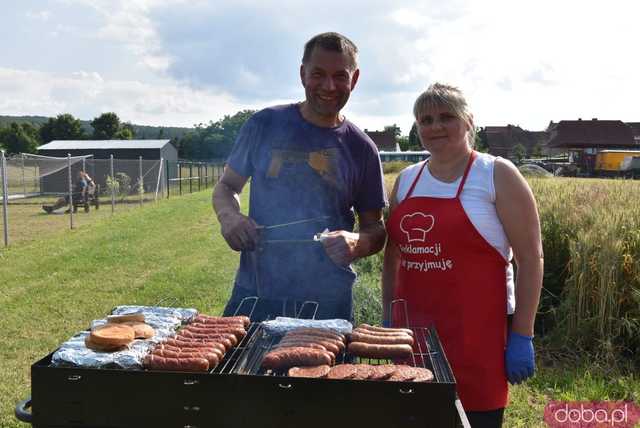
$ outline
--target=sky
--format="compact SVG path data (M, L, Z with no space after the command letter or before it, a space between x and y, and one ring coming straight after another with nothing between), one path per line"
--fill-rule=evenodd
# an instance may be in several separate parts
M640 2L629 0L592 1L588 0L448 0L393 1L213 0L0 0L0 115L33 115L54 116L66 112L86 121L112 110L124 121L157 126L187 126L214 121L243 109L259 109L272 105L301 101L305 95L298 76L303 47L307 40L320 32L337 31L349 37L359 48L360 79L343 113L361 129L378 130L396 123L406 136L413 122L412 107L415 98L434 81L457 85L466 95L477 126L517 125L530 130L544 130L551 121L599 118L640 122Z

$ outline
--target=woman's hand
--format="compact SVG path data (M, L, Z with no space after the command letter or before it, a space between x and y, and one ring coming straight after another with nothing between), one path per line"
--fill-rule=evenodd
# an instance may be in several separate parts
M505 358L505 365L508 381L512 384L518 384L532 376L535 370L535 364L534 349L532 341L533 337L521 335L511 330L508 337Z

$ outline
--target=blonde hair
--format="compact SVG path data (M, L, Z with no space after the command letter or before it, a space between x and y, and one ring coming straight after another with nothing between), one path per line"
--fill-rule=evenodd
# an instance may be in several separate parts
M468 138L467 142L471 148L475 145L476 130L473 121L473 117L463 93L460 89L454 86L437 82L430 85L427 90L420 94L414 103L413 112L416 121L419 122L421 118L427 111L443 107L451 111L457 117L463 120L469 127Z

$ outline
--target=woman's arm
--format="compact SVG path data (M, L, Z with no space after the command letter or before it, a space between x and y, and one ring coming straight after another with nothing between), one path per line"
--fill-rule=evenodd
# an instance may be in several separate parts
M396 245L387 238L384 255L382 274L382 292L383 322L384 325L390 325L392 315L389 310L389 306L395 293L396 280L399 263L400 253ZM397 205L397 190L400 179L400 174L396 179L393 189L389 197L389 217Z
M517 268L515 287L516 306L511 331L524 336L533 336L534 323L542 287L543 271L543 252L538 212L533 194L525 179L511 162L497 158L494 173L495 177L496 209L508 240L513 250Z

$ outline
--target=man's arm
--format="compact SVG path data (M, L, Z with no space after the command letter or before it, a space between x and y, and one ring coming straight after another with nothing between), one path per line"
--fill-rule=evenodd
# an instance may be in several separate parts
M246 250L251 250L255 247L258 238L257 225L252 219L240 213L240 200L239 195L247 182L248 178L240 175L227 165L221 178L215 187L213 192L212 199L213 208L221 225L221 233L228 244L232 249L237 251Z
M363 212L358 212L359 228L359 232L337 231L333 231L327 234L323 242L327 254L337 265L346 266L356 259L368 256L376 253L381 250L385 243L386 233L383 220L382 209Z

